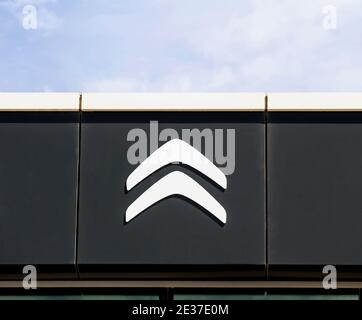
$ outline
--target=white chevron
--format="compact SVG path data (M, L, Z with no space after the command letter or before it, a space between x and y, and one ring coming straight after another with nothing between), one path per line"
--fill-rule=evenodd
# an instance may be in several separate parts
M209 193L198 183L187 175L179 171L174 171L159 180L136 199L126 210L125 221L128 222L145 210L162 199L175 195L181 195L191 200L204 208L223 223L226 224L227 215L225 210L213 196Z
M195 169L214 181L224 189L227 189L227 179L224 173L218 168L214 164L195 148L182 140L178 139L173 139L166 143L154 152L137 167L129 176L126 182L126 189L130 190L140 182L159 169L171 163L178 162L185 164Z

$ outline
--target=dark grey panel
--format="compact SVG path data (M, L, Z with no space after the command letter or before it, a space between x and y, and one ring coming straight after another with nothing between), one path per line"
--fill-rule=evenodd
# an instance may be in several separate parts
M81 268L90 265L111 266L116 265L263 265L265 261L265 240L264 157L264 127L262 114L239 113L87 113L83 114L81 138L81 169L78 261ZM127 135L130 129L141 128L148 132L150 120L159 120L159 130L166 128L175 128L180 134L181 128L225 128L236 129L236 165L234 173L228 177L228 189L223 191L204 177L186 167L173 165L164 168L150 176L129 192L125 192L125 183L128 176L137 166L128 164L126 154L131 142L127 142ZM126 209L138 196L159 179L176 168L192 177L217 199L225 208L228 214L228 222L224 225L219 224L199 208L178 197L171 197L156 204L128 223L123 222Z
M268 260L270 265L284 265L284 270L292 270L287 266L310 266L301 268L306 271L312 270L311 266L331 264L345 266L357 266L362 264L362 203L361 199L362 181L362 118L360 114L326 113L269 114L268 135Z
M0 267L7 271L12 272L10 265L18 266L14 272L21 272L21 265L27 264L42 265L75 266L75 241L77 193L78 133L78 114L70 113L42 113L0 113L0 144L1 148L0 167Z

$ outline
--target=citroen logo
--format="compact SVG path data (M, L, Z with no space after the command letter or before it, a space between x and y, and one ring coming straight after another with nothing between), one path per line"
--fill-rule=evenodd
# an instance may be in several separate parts
M219 220L225 224L227 220L227 214L225 210L216 199L191 177L180 171L175 170L159 180L150 187L143 193L127 208L124 221L128 222L146 210L151 206L160 201L171 196L179 195L202 207ZM126 183L126 189L129 191L138 184L156 171L167 165L175 163L181 163L194 169L215 182L224 190L227 188L227 179L224 173L200 152L189 144L179 139L174 139L169 141L155 151L138 166L128 177Z

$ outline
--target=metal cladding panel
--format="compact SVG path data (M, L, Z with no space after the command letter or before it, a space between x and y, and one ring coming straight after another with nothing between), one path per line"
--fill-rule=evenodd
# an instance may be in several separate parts
M265 259L265 235L264 126L263 113L228 113L146 112L142 113L128 112L114 113L84 113L82 117L81 146L80 197L78 259L81 272L92 266L96 269L102 266L144 266L143 270L147 270L147 266L174 265L184 266L197 265L213 265L258 266L264 269ZM215 129L221 129L225 155L231 149L227 150L227 130L235 130L235 158L229 161L228 165L236 164L232 174L227 175L227 187L225 191L204 175L188 166L173 163L154 172L130 190L126 191L126 180L138 165L130 164L127 158L127 153L136 141L127 141L127 137L134 128L141 129L150 147L150 121L158 121L157 140L161 131L167 128L175 131L181 140L183 129L210 130L211 139L215 138ZM156 203L127 223L125 217L127 209L141 194L168 174L176 171L180 171L196 181L223 206L227 214L227 220L224 224L208 212L185 197L171 196ZM211 145L215 156L215 141L211 140ZM201 151L205 151L205 140L203 140ZM166 143L158 141L159 147ZM217 163L214 157L211 161Z
M22 274L22 266L30 264L38 267L38 272L47 271L75 272L76 255L77 184L78 180L78 149L79 117L78 113L52 113L24 112L18 113L6 112L0 114L0 143L1 149L0 170L0 269L5 273L11 273Z
M295 269L302 271L319 271L315 274L322 275L322 266L331 264L355 272L362 263L362 234L360 228L362 224L362 204L361 200L362 180L362 115L358 113L272 113L268 115L267 135L268 159L267 165L268 171L268 261L271 269L279 270L278 275L286 274Z

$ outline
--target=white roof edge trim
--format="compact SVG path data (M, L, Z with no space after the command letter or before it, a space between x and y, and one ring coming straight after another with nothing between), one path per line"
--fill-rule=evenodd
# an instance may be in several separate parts
M58 93L54 92L46 93L0 93L0 112L3 111L80 111L80 93Z
M226 93L192 93L82 93L82 111L265 111L265 93L238 93L234 92Z
M268 100L267 111L288 111L292 112L325 111L339 111L343 112L356 111L362 111L362 92L304 92L306 93L298 92L292 93L267 93Z

